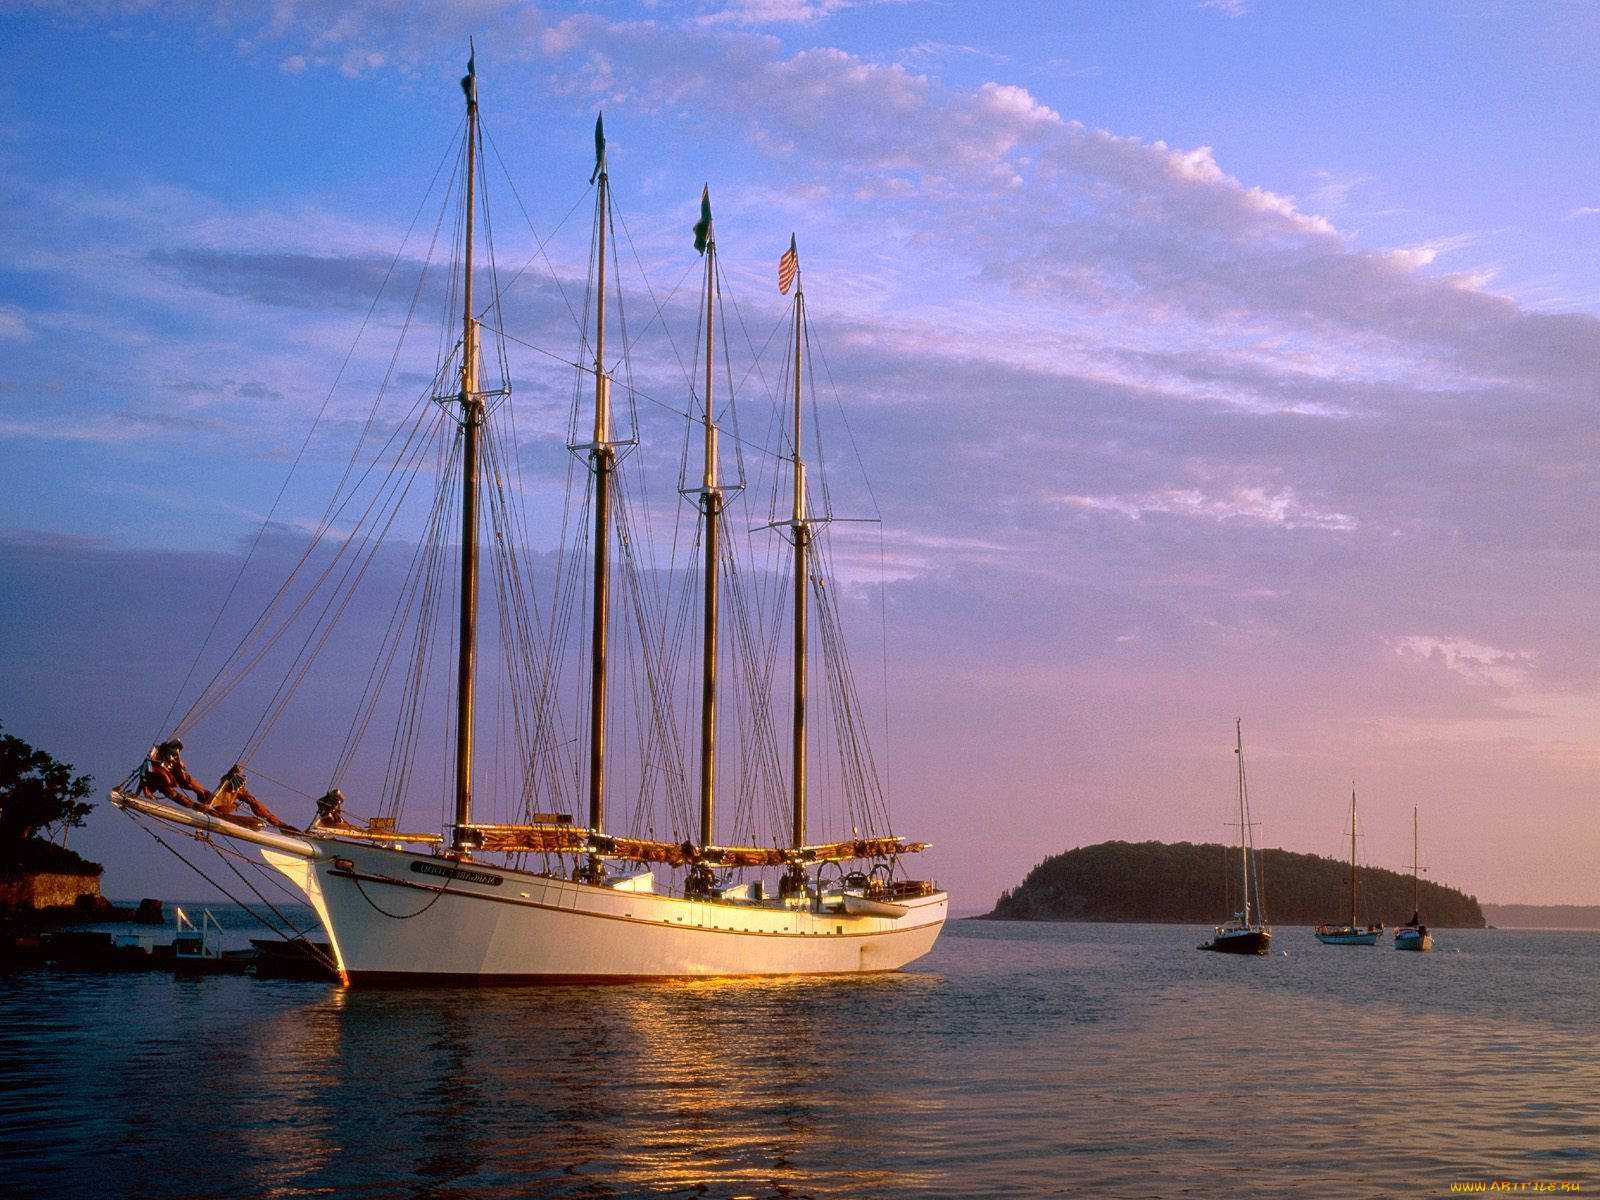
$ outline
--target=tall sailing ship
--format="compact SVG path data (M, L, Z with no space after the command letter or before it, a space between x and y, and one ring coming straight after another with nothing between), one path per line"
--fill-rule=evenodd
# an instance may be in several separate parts
M1240 907L1227 922L1216 927L1212 941L1202 944L1199 949L1232 954L1265 955L1269 953L1272 933L1267 921L1258 854L1254 851L1247 780L1242 742L1242 721L1236 720L1236 762L1240 839Z
M804 453L809 327L795 241L779 262L780 292L793 291L786 396L774 403L788 429L771 478L788 474L786 506L749 534L787 542L788 593L771 621L753 613L728 526L744 476L725 472L716 385L720 277L708 189L694 233L704 272L698 343L703 350L703 386L682 415L700 447L698 471L680 467L680 492L696 511L694 548L667 570L651 569L620 469L640 435L620 428L612 391L621 382L631 411L639 389L618 375L629 345L607 358L607 271L619 258L603 126L597 120L589 301L584 305L569 450L588 478L576 522L588 540L572 558L593 568L558 576L545 617L529 599L525 513L513 505L522 466L502 435L510 410L502 290L487 235L491 300L480 308L475 297L475 237L486 179L474 57L462 81L467 113L458 165L459 258L449 288L460 338L442 343L437 372L414 425L391 437L390 474L351 528L332 530L353 492L336 501L290 579L311 580L300 599L284 584L186 716L111 798L154 833L181 831L218 852L252 910L284 916L261 881L287 883L318 915L334 968L345 983L423 980L533 981L858 973L897 970L930 951L947 916L947 894L904 873L904 860L927 846L892 834L830 583L825 528L834 517L808 485ZM413 478L432 466L438 486L407 578L328 788L304 830L286 823L249 789L246 771L265 776L252 757L284 711L369 568ZM306 636L234 766L213 791L189 773L180 736L233 689L307 616L327 619ZM393 730L380 817L352 819L339 783L373 724ZM508 789L521 820L484 821L475 810L480 724L517 749ZM480 542L492 553L503 693L492 722L480 719ZM402 832L401 796L418 788L420 746L439 746L450 805L443 832ZM718 657L730 649L741 662L736 746L719 753L724 687ZM784 641L789 651L789 747L785 772L769 703ZM828 786L848 809L829 841L812 839L807 799ZM813 709L830 712L836 741L817 785L808 777ZM586 600L589 616L583 670L563 670L558 646ZM698 700L697 788L673 701ZM765 841L736 834L754 829L757 789L779 814ZM635 701L631 754L618 755L613 734L628 695ZM453 678L447 703L430 702L423 682L445 662ZM737 756L732 821L724 813L719 765ZM617 820L613 774L621 764L638 779ZM618 680L618 618L627 621L635 660ZM498 337L501 386L485 376L484 334ZM379 699L392 679L404 680L394 714L383 718ZM822 662L810 651L813 622L821 636ZM575 730L559 712L581 707ZM810 701L814 674L824 703ZM656 836L657 819L677 836Z
M1370 923L1364 927L1358 926L1359 889L1356 857L1357 847L1357 817L1356 794L1352 787L1350 811L1349 910L1349 920L1343 924L1325 923L1315 927L1314 935L1322 944L1374 946L1384 931L1382 923Z

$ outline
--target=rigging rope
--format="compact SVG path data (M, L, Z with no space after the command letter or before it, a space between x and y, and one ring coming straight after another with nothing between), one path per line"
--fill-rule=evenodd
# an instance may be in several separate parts
M169 727L172 715L207 649L253 557L273 519L347 369L406 246L446 161L450 158L451 150L447 150L436 169L401 242L389 264L379 288L367 310L313 421L292 462L276 495L223 599L199 648L162 719L161 730L163 734ZM359 442L352 458L359 453Z
M326 963L331 968L336 968L331 958L307 942L303 942L304 936L311 929L300 930L273 906L262 898L269 908L284 921L285 927L297 931L292 938L256 912L247 904L237 898L203 870L136 817L132 812L122 809L134 824L180 861L193 870L237 907L262 926L290 943L301 941L309 952ZM216 850L216 845L203 835L196 835L196 840L204 840Z

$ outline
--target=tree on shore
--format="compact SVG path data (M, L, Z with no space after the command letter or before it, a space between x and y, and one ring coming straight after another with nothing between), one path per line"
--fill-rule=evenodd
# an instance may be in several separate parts
M28 842L67 827L81 827L93 805L85 801L93 786L92 776L73 774L73 767L11 735L0 733L0 857L10 858Z

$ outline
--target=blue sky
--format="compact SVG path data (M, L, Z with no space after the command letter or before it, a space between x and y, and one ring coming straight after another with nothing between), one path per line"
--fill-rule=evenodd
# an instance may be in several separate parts
M1048 852L1109 837L1224 838L1232 716L1245 717L1269 844L1337 853L1341 795L1353 775L1373 797L1366 857L1393 866L1408 858L1406 808L1420 804L1434 874L1498 901L1597 902L1593 810L1600 686L1593 629L1595 380L1600 377L1600 194L1590 127L1600 104L1600 11L1584 4L855 4L800 0L601 7L474 1L413 10L405 4L4 4L0 18L16 67L0 87L0 198L9 232L0 272L0 566L6 579L0 721L110 781L138 757L187 662L183 596L211 597L272 500L457 125L465 38L477 36L485 123L541 238L587 193L592 113L605 108L617 197L654 285L669 287L693 264L687 236L701 182L711 181L726 270L756 325L781 314L769 275L791 229L799 236L814 313L873 470L891 573L894 776L905 826L934 836L940 876L978 908ZM356 354L332 413L359 415L384 362L380 337ZM533 237L504 187L494 197L501 263L527 262ZM102 814L85 841L135 893L147 885ZM571 381L513 357L523 395L549 418ZM549 292L524 295L528 335L572 349ZM334 435L313 447L302 509L314 514L337 461ZM582 280L583 211L549 246L558 273ZM645 369L669 387L659 344Z

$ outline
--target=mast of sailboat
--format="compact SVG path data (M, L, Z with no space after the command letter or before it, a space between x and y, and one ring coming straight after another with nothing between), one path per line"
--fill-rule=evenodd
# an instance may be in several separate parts
M696 241L705 258L706 338L704 393L704 417L705 423L704 468L701 492L705 522L703 583L704 591L703 626L699 844L704 847L714 843L718 614L719 585L718 580L722 494L718 481L718 432L714 404L714 359L715 265L716 249L707 184L703 191L701 221L696 227Z
M589 827L598 834L604 827L606 701L608 677L610 504L616 452L611 444L609 380L605 368L606 263L609 187L602 119L598 115L595 129L598 229L596 328L594 370L595 392L594 428L590 459L595 481L593 567L589 782ZM590 857L589 874L596 881L603 870L599 857Z
M1418 824L1417 807L1414 805L1413 814L1413 922L1416 922L1420 910L1419 903L1419 868L1418 845Z
M467 106L463 288L463 333L460 395L463 448L462 487L462 533L457 698L456 763L453 850L464 857L472 852L467 830L471 821L476 622L478 579L478 433L485 412L478 379L478 328L473 316L473 245L478 108L474 48L470 53L467 75L461 80Z
M1243 904L1242 913L1242 924L1248 928L1250 922L1250 899L1247 813L1245 791L1245 773L1242 746L1242 719L1236 718L1236 749L1241 838L1241 871Z
M1356 791L1353 783L1352 788L1351 816L1350 894L1351 902L1349 925L1352 929L1356 927L1357 907L1356 847L1357 831L1356 802Z
M796 286L794 325L793 499L792 512L794 573L792 784L792 844L797 850L806 843L806 743L809 532L805 493L805 466L802 455L802 344L804 333L804 309L803 284L799 277L797 252L792 235L790 252L793 256Z

